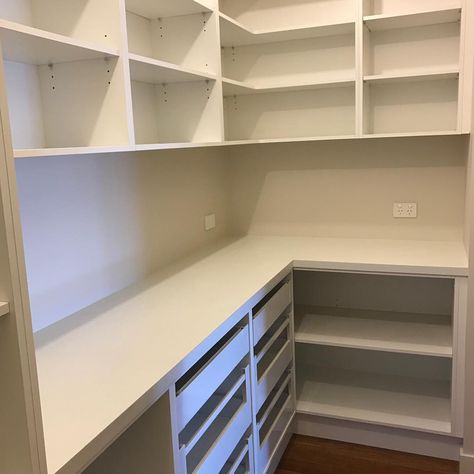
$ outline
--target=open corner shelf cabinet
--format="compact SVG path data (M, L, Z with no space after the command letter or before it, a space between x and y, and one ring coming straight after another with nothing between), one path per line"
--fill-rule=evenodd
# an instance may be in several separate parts
M460 134L469 133L471 68L465 61L468 30L464 0L399 1L355 0L282 1L276 5L270 1L200 0L94 0L64 4L54 0L0 0L0 34L4 71L0 86L8 101L14 157L25 157L293 141Z

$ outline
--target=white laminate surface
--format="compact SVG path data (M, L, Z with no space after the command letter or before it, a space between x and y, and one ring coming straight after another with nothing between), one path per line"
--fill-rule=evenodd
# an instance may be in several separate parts
M147 407L141 401L159 397L183 370L182 361L233 315L239 310L248 311L270 288L263 288L293 267L300 268L459 276L467 276L467 259L462 242L438 242L329 239L253 236L221 244L217 249L209 249L170 266L146 280L124 290L36 334L38 367L42 410L49 472L71 472L92 454L105 447L106 440L116 432L108 431L113 422L116 430L123 429Z

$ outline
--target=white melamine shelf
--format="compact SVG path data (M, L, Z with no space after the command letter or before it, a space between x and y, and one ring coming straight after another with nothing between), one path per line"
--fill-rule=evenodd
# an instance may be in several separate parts
M0 20L0 39L2 46L4 58L9 61L18 62L35 65L41 65L82 60L96 59L103 57L119 57L119 51L76 39L1 19Z
M300 306L295 309L295 342L329 346L413 354L442 357L453 357L453 330L450 316L399 313L338 308L323 308L307 306Z
M175 0L171 1L167 0L126 0L126 6L127 10L146 18L155 18L170 17L212 11L212 9L205 5L195 0Z
M5 302L0 302L0 317L5 315L9 313L9 303Z
M204 80L215 80L216 76L205 72L201 72L156 59L149 58L134 54L130 54L130 71L132 80L142 82L156 84L190 82Z
M431 81L432 80L459 79L459 69L454 69L450 70L434 71L419 72L421 71L395 74L390 74L368 75L364 76L364 81L371 84L382 84L402 82Z
M294 267L298 268L460 276L467 276L467 256L462 242L391 241L387 240L295 238L291 237L248 237L232 242L222 242L214 248L204 250L167 268L146 280L93 305L36 334L36 352L49 472L55 472L70 462L71 472L75 472L74 467L81 466L81 453L87 446L89 453L102 448L99 435L108 430L112 437L117 435L153 401L149 398L165 393L173 378L180 376L183 359L224 323L235 324L229 319L240 307L245 315L261 298L261 290L270 282L277 282ZM388 403L379 389L371 395L379 403ZM436 403L422 396L420 416L428 409L427 403ZM415 396L393 394L396 402L399 398L417 401ZM156 315L175 314L172 326L167 319ZM394 417L388 406L386 418ZM330 400L330 409L337 402ZM341 387L335 394L342 396Z
M14 157L18 159L25 158L57 156L85 155L86 154L97 154L118 153L135 151L135 147L131 145L126 145L122 146L101 146L79 147L57 148L20 149L14 149Z
M297 412L300 413L382 425L390 427L406 428L435 433L451 434L451 416L450 383L419 378L404 377L338 369L325 370L303 365L297 372Z
M310 25L287 30L253 30L245 26L238 21L220 12L221 44L224 47L251 45L280 42L327 36L350 34L354 33L355 29L355 22L345 22L330 24Z
M231 79L223 78L223 88L224 96L243 95L247 95L263 93L273 93L291 91L307 90L327 88L355 86L355 79L336 79L327 81L327 80L319 82L305 83L298 84L298 83L283 85L257 86L247 82L238 81Z
M431 25L448 23L459 22L461 17L461 8L449 8L451 9L434 10L394 15L386 14L366 16L364 18L364 22L370 31L377 31L393 29L405 28Z

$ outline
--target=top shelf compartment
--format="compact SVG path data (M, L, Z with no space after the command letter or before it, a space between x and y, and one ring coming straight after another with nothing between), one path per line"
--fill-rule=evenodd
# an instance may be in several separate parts
M284 41L290 39L299 39L306 38L309 36L298 36L291 38L291 32L298 35L305 34L302 30L310 30L314 28L323 28L327 25L333 27L339 25L343 28L347 28L347 24L353 23L356 17L355 12L356 2L352 0L280 0L277 4L272 0L219 0L220 12L224 14L224 18L230 31L230 23L233 23L233 27L241 30L239 37L245 36L249 34L261 35L290 35L290 37L267 40L262 36L263 42ZM316 36L311 32L311 37ZM295 30L300 30L296 34ZM334 34L343 34L343 32Z
M278 30L253 30L247 27L221 12L220 16L221 46L226 47L262 44L280 42L312 38L326 36L350 34L355 32L355 22L345 22L329 24L318 24L305 26L301 26L292 29Z
M119 54L118 50L105 47L76 39L26 26L5 20L0 20L0 40L2 44L3 56L5 60L35 65L43 65L108 57L117 57Z
M394 29L415 27L459 22L461 18L461 8L450 8L448 9L423 11L419 12L398 14L385 14L364 16L364 22L370 31L381 31Z
M175 0L171 1L167 0L126 0L126 6L127 10L134 13L147 18L162 18L178 16L206 12L211 12L212 8L203 1L202 3L196 0Z
M115 0L90 0L86 2L82 0L59 1L55 0L0 0L0 18L29 27L34 28L66 37L88 42L110 48L118 49L120 45L120 16L119 3ZM36 32L36 36L40 36L40 32Z

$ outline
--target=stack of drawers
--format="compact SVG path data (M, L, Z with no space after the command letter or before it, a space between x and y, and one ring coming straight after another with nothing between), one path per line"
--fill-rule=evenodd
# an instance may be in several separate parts
M253 343L252 385L254 389L255 441L257 473L261 474L266 473L273 456L280 444L295 413L294 380L294 358L292 304L292 283L290 278L280 283L255 306L252 311Z

